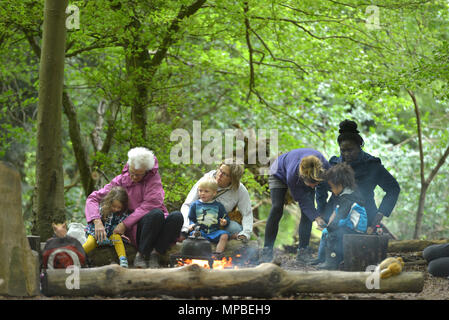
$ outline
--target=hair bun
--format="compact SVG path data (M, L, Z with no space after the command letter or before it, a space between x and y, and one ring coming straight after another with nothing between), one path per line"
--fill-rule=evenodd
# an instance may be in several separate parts
M339 131L340 134L347 133L357 133L358 135L359 131L357 129L357 123L351 120L345 119L347 120L342 121L339 125L340 128Z

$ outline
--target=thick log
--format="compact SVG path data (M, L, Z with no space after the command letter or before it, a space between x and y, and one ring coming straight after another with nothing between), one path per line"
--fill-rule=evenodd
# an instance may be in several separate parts
M344 269L347 271L365 271L368 266L372 265L376 265L386 258L389 236L384 236L361 234L346 234L343 239L344 255Z
M445 239L447 240L408 240L390 241L388 247L388 251L389 253L412 252L422 251L427 247L434 244L439 244L448 243L449 239Z
M185 267L165 269L126 269L115 265L86 269L78 269L79 274L68 274L65 270L57 269L47 271L42 283L43 293L48 296L123 296L152 297L164 295L179 297L238 296L264 297L289 296L301 293L374 293L397 292L421 292L424 284L423 272L405 272L391 278L379 280L378 289L369 289L370 280L374 273L366 272L320 271L309 272L297 271L287 271L274 264L265 263L253 268L214 270L204 269L196 265L190 265Z

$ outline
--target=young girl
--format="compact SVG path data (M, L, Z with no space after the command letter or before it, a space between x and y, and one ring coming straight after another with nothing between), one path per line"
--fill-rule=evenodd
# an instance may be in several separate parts
M343 259L343 238L344 234L359 233L365 233L367 229L367 215L364 206L363 196L356 190L355 175L353 170L347 163L339 163L326 172L326 179L333 193L337 198L337 206L329 220L328 226L323 230L318 259L323 258L323 250L325 250L325 262L319 265L318 268L332 270L338 269L339 265Z
M198 197L200 198L191 204L188 218L192 224L189 229L192 231L195 225L200 226L201 235L209 241L215 243L217 243L215 255L220 256L225 249L229 236L228 232L219 228L228 225L230 220L223 205L214 199L217 193L218 185L215 179L209 177L201 179L198 185Z
M97 243L95 232L95 225L93 221L89 223L86 228L86 234L88 237L86 242L83 246L86 254L94 249L99 245L113 244L119 258L120 266L127 268L128 266L128 261L126 255L125 248L120 234L113 232L117 225L123 221L129 215L128 210L128 196L127 191L122 187L115 185L103 199L100 204L100 209L101 219L103 223L107 239L99 243Z

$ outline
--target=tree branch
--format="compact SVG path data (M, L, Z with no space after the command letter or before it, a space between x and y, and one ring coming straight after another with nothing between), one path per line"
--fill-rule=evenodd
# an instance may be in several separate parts
M251 29L249 21L247 14L249 10L248 2L244 1L244 5L245 25L245 36L248 49L249 53L249 63L250 73L249 90L246 101L247 99L247 102L249 98L252 90L255 86L254 70L253 59L253 49L251 44L250 35L250 31Z
M421 122L419 108L414 92L408 89L407 90L407 91L413 101L417 124L418 140L419 145L420 161L420 172L421 184L424 186L426 182L424 175L424 158L422 140L422 135Z

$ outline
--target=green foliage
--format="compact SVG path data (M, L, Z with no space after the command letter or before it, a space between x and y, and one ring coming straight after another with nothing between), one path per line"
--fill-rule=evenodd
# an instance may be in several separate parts
M367 1L254 1L208 1L194 14L180 21L178 31L173 33L167 53L156 67L152 65L172 23L182 8L190 6L195 0L163 1L96 0L92 1L70 1L80 8L80 29L68 31L65 73L65 89L75 106L83 144L93 171L100 173L95 188L101 187L122 171L128 149L137 144L151 148L157 156L166 196L166 203L170 210L178 209L196 179L216 165L173 164L170 158L170 150L177 143L170 140L170 134L177 128L185 129L192 135L192 121L201 121L203 131L213 128L222 131L232 128L278 129L279 153L302 147L315 147L328 157L340 154L336 142L339 122L347 117L356 120L366 141L365 150L379 158L399 182L402 190L396 209L386 223L400 238L410 238L414 225L420 187L415 114L407 88L416 92L421 109L426 177L449 144L448 121L449 84L448 44L449 11L447 1L378 1L380 28L371 30L367 25L369 14ZM27 226L31 225L32 194L34 183L36 110L39 57L36 50L40 43L44 1L26 1L0 5L0 158L16 164L23 177L23 205ZM448 163L442 167L429 188L422 232L428 238L449 237L447 182ZM84 222L84 196L68 127L68 118L63 117L65 183L67 220ZM105 142L108 128L114 128L110 149L102 153L93 145L91 136L98 123L97 108L103 101L106 105L99 137ZM146 138L138 137L132 121L132 107L143 101L147 114ZM259 184L259 178L246 169L243 181L255 202L268 194L267 186ZM280 235L286 233L291 237L298 223L287 217L281 224ZM142 66L131 65L130 60L147 52L149 57ZM147 89L145 97L138 97L138 85ZM269 207L261 210L261 218L268 216ZM383 192L377 189L376 201L380 202Z

